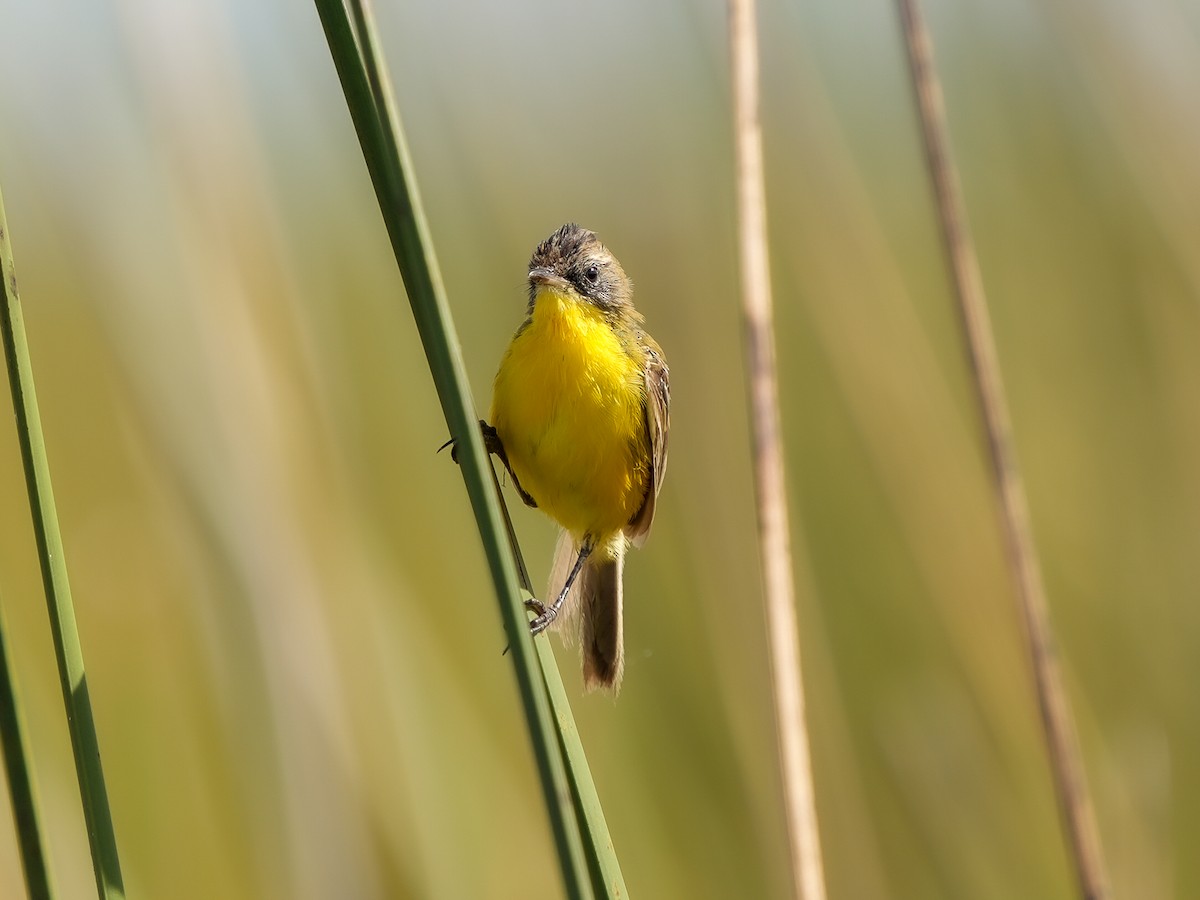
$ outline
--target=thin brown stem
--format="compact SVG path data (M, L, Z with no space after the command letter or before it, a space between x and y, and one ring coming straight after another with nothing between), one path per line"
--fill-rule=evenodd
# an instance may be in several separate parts
M825 900L825 892L804 703L780 421L768 255L762 138L759 116L759 71L754 0L729 0L741 286L753 439L755 487L775 709L795 897L807 900Z
M934 69L932 42L915 0L898 0L928 167L934 187L940 224L984 423L999 498L1003 535L1023 623L1057 799L1083 898L1100 900L1108 895L1104 862L1069 699L1063 681L1036 548L1032 534L1027 499L1015 452L1010 419L980 271L966 219L959 181L949 146L941 88Z

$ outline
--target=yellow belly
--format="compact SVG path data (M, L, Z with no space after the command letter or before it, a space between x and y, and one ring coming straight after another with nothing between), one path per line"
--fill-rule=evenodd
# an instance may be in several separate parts
M647 490L649 451L644 412L644 375L641 361L631 356L597 309L587 303L551 290L541 291L530 322L515 336L496 376L490 422L496 429L517 479L543 510L578 538L588 535L604 540L624 528L641 507Z

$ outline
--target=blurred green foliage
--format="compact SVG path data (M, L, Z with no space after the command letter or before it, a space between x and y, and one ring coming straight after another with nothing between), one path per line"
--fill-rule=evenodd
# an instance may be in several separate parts
M0 30L0 165L104 763L131 897L551 897L558 876L499 625L458 472L436 450L446 433L314 10L304 3L55 5L14 0ZM891 4L762 5L770 218L793 511L803 521L815 590L801 608L817 792L831 897L1067 897L1071 892L957 329L944 275ZM654 536L627 568L627 680L620 699L575 697L576 714L629 886L635 897L784 897L787 883L755 557L735 285L724 20L721 5L379 4L378 14L479 407L486 407L494 367L523 310L523 266L534 244L568 218L598 230L636 281L638 303L673 367L672 457ZM1117 897L1164 898L1199 894L1200 677L1200 119L1200 16L1190 4L982 3L928 7L1048 585ZM0 416L0 587L29 727L55 878L64 897L90 891L90 869L10 416ZM554 529L534 512L514 511L536 579L545 575ZM0 815L0 897L22 891L10 817ZM576 660L558 653L574 692Z

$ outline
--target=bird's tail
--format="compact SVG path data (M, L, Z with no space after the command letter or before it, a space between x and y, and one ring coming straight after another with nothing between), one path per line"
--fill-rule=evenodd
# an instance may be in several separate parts
M626 538L619 532L612 540L598 545L590 555L577 576L556 624L566 640L571 641L578 635L582 647L584 684L587 691L601 688L615 692L619 689L623 672L622 579ZM579 543L565 530L560 535L555 553L546 598L557 597L574 564L580 549Z

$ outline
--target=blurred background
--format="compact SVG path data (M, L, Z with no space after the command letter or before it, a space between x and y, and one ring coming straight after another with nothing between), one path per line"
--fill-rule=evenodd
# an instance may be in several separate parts
M495 898L559 896L560 882L499 619L459 473L438 447L448 436L314 8L304 0L68 3L0 0L0 169L101 746L129 896L152 898ZM1001 545L978 422L936 232L892 3L761 3L769 208L792 510L803 539L800 614L818 804L830 896L837 898L1053 898L1073 895ZM672 365L671 460L653 537L627 566L627 674L620 699L581 695L576 651L557 651L630 890L636 898L784 898L788 884L755 545L738 315L724 6L718 3L526 3L377 3L377 15L478 406L486 409L494 367L524 311L524 266L534 245L568 219L598 230L637 283L637 301ZM1200 4L1185 2L926 2L1055 618L1116 897L1200 896L1200 205ZM60 896L89 896L92 878L11 415L0 415L0 585ZM536 583L545 579L555 529L509 496ZM10 815L0 815L0 897L24 895Z

